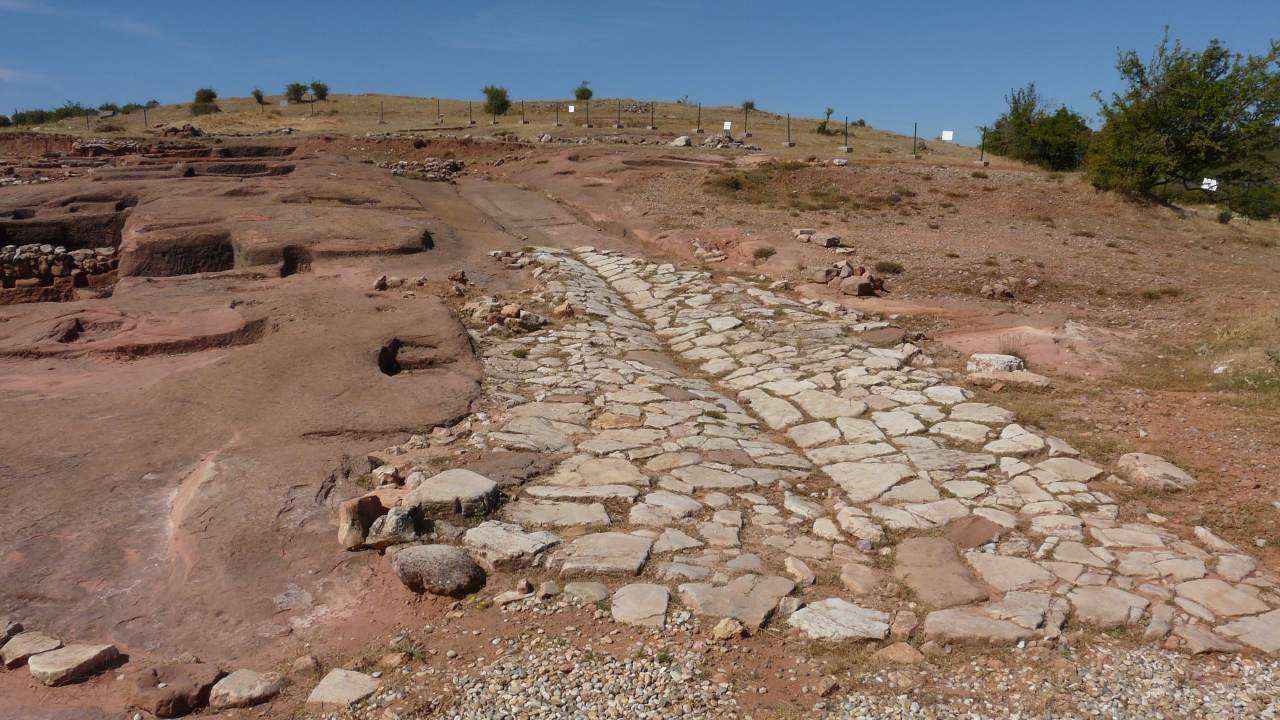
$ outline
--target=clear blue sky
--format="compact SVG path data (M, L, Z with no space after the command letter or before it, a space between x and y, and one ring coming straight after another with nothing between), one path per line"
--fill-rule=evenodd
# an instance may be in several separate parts
M478 97L483 84L504 84L515 99L565 97L579 80L589 78L599 97L688 98L708 104L735 104L752 97L763 110L818 116L826 106L880 128L909 133L914 120L925 138L952 128L961 142L976 143L975 127L994 119L1009 88L1035 80L1044 97L1094 116L1093 91L1116 89L1116 48L1151 50L1168 24L1172 35L1197 48L1215 36L1237 51L1262 53L1270 36L1280 37L1280 0L1082 0L983 2L784 2L780 0L611 2L572 0L557 2L299 2L284 0L198 2L144 1L0 0L0 114L19 108L56 106L68 99L94 105L107 101L188 101L196 87L210 85L226 96L245 96L255 85L277 94L290 81L324 80L336 92L372 92L461 98Z

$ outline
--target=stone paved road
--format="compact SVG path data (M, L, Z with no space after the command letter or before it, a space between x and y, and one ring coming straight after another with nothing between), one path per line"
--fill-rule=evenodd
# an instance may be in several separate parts
M555 470L516 490L485 528L514 542L538 531L539 551L521 556L547 564L567 579L634 578L614 596L616 618L657 627L675 603L707 618L735 618L750 630L774 621L819 638L880 638L914 631L939 642L1010 643L1055 639L1068 622L1103 628L1137 625L1148 639L1195 651L1252 649L1280 652L1280 597L1275 578L1257 572L1254 559L1200 527L1192 538L1178 537L1156 524L1119 523L1116 500L1089 486L1105 472L1062 441L1017 423L1011 411L973 400L912 345L872 348L860 334L884 326L832 305L800 300L754 279L724 279L582 246L574 250L536 248L510 265L530 269L555 302L567 301L573 316L537 332L512 338L478 333L492 394L506 409L499 429L482 438L486 446L564 455ZM505 553L468 535L464 542L478 552Z

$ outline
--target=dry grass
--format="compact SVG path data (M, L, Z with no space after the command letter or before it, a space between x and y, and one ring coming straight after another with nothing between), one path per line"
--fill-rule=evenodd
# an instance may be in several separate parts
M353 134L465 128L474 134L490 134L496 130L520 129L522 135L548 131L563 137L614 134L618 106L639 105L648 101L624 98L599 98L590 102L591 129L581 127L586 117L582 103L568 100L525 100L525 118L529 124L521 126L521 100L515 99L508 113L498 118L498 126L491 126L479 98L472 101L470 116L477 124L468 128L468 101L434 98L371 94L331 94L327 102L282 106L283 95L268 95L262 108L250 97L218 97L220 113L192 118L188 102L162 105L147 112L149 123L191 124L211 132L252 132L290 126L306 132L339 132ZM853 153L836 155L837 146L845 144L843 133L829 137L814 133L820 119L793 116L790 123L793 148L781 147L788 135L786 115L759 110L750 114L750 141L782 157L799 160L812 155L825 159L834 157L896 159L911 163L911 136L868 127L851 128L849 140ZM658 129L648 132L649 113L620 113L625 132L666 137L691 133L698 123L698 106L667 102L656 102L652 118ZM977 149L927 139L922 160L965 164L977 160ZM701 108L701 125L706 133L719 132L725 120L732 122L734 137L741 137L743 115L740 107L706 106ZM111 119L123 129L118 134L137 135L145 131L141 111ZM70 119L44 128L77 135L107 133L100 126L86 133L82 119ZM570 102L577 106L574 115L566 111ZM1018 164L997 159L996 163L1013 167ZM561 127L555 128L557 102ZM444 120L437 123L437 107Z

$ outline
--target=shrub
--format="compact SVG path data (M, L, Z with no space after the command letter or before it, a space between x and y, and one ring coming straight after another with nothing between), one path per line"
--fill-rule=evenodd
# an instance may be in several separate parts
M251 94L256 103L261 106L265 105L265 96L263 92L260 88L255 88L252 90Z
M1096 93L1104 126L1088 154L1088 172L1095 187L1166 200L1179 189L1212 195L1199 189L1202 177L1218 178L1220 191L1233 210L1265 216L1278 210L1266 198L1275 196L1275 179L1280 168L1280 134L1275 129L1280 120L1280 43L1273 43L1268 56L1244 56L1229 51L1219 40L1211 40L1203 51L1186 50L1179 41L1170 45L1167 33L1147 63L1133 50L1120 54L1116 66L1125 87L1106 101Z
M507 89L503 87L492 85L488 85L483 88L483 92L486 98L484 106L485 113L493 116L505 114L510 107L510 102Z
M1181 297L1185 292L1179 287L1168 286L1166 287L1156 288L1145 290L1140 295L1145 299L1153 301L1169 298Z
M762 261L774 256L777 252L776 248L769 246L762 246L754 249L753 248L752 255L754 259Z
M1280 215L1280 187L1272 183L1265 183L1234 188L1226 194L1226 201L1229 208L1233 211L1250 218L1263 219Z
M216 103L217 94L215 90L211 88L200 88L195 93L193 102L190 107L191 112L193 116L200 116L220 112L220 108Z
M530 351L526 348L516 348L511 351L512 356L518 359L526 359Z
M989 174L987 172L979 170L971 171L971 177L981 179L985 179L989 178Z
M0 128L12 126L12 122L8 116L4 115L0 115Z
M1082 163L1092 133L1081 115L1062 106L1051 112L1049 106L1042 102L1034 83L1029 83L1025 88L1014 89L1004 98L1008 108L985 132L986 149L994 153L1055 170L1075 169Z
M888 260L882 260L875 263L874 268L877 272L884 274L899 274L904 272L905 268L900 262Z
M329 88L327 84L319 81L312 81L309 86L315 101L327 101L329 94Z
M590 100L593 96L593 92L589 85L589 81L584 80L574 89L574 96L575 100L585 102Z
M822 135L832 135L836 134L836 131L829 128L829 122L834 110L830 107L825 108L825 118L818 125L815 130L816 133Z
M302 102L308 89L307 85L300 83L290 83L286 86L285 93L286 98L290 104Z
M98 106L97 110L101 113L114 112L120 112L120 106L112 102L107 102Z
M756 110L756 104L754 99L747 99L742 102L740 108L745 112L750 112Z

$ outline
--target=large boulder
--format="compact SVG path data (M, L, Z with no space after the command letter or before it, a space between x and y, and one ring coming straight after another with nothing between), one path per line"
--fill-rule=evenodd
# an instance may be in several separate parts
M418 537L416 525L411 508L400 506L392 508L373 522L364 541L366 547L378 549L384 549L393 545L411 543L416 541Z
M136 676L129 702L131 707L142 710L162 718L171 718L184 716L207 705L211 690L222 674L216 666L202 663L164 665L146 670Z
M425 479L405 497L404 504L418 509L423 515L428 517L441 514L484 515L497 504L498 486L493 480L469 470L454 468Z
M75 644L31 656L28 660L28 667L32 675L42 683L48 686L56 686L70 683L83 679L104 669L119 657L119 652L114 645L107 644L103 645Z
M484 585L486 578L485 572L466 551L456 547L444 545L420 545L404 547L396 551L392 557L392 569L404 585L414 592L450 596L461 596L480 589Z
M1120 475L1136 485L1148 488L1161 490L1180 491L1192 487L1197 482L1189 474L1159 456L1143 453L1129 453L1121 456L1117 462L1117 468Z

